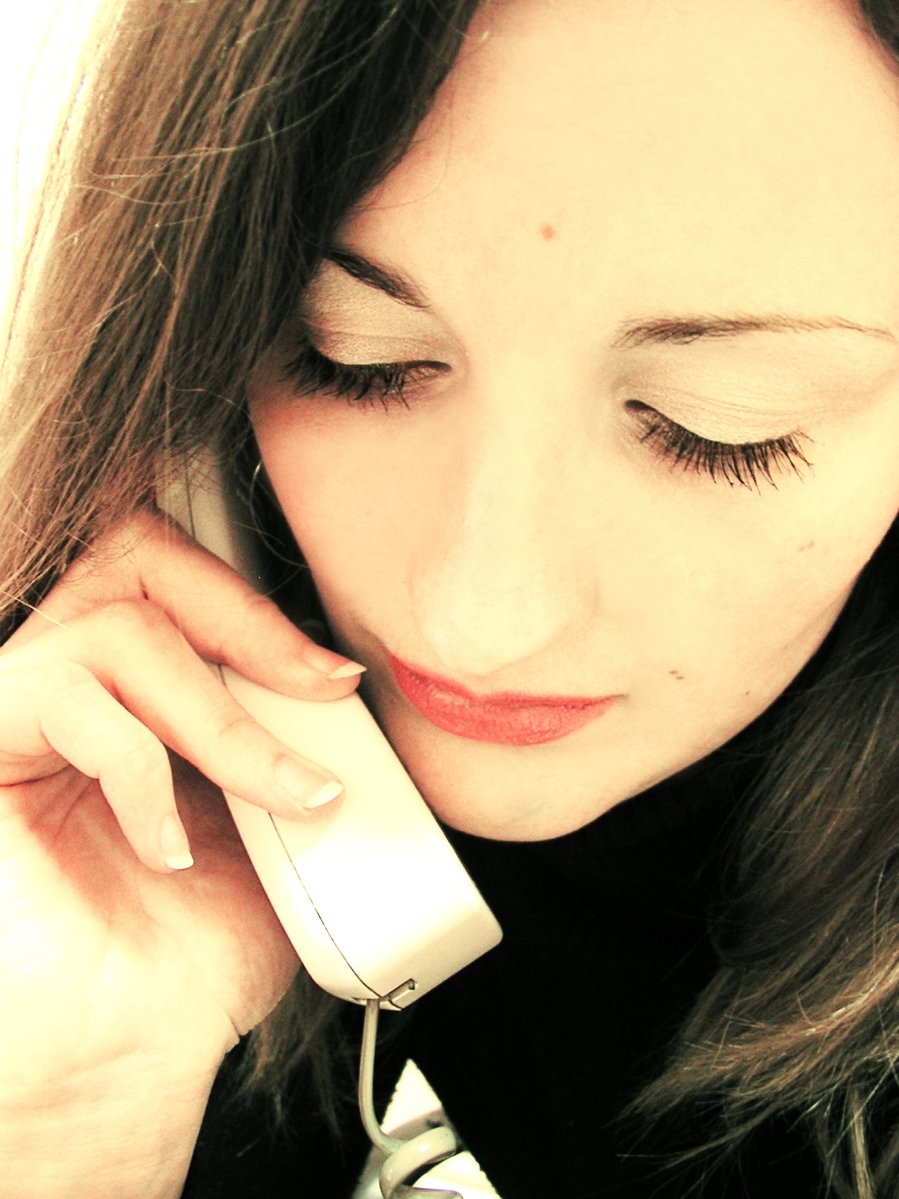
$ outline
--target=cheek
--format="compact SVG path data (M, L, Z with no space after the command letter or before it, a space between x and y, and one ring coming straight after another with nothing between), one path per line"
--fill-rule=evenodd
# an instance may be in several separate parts
M642 659L646 676L666 682L665 691L683 703L753 705L775 698L812 656L836 620L857 577L885 535L897 512L893 467L884 461L871 486L864 486L865 471L821 468L815 478L783 481L779 489L754 493L671 488L669 499L661 504L657 494L647 498L638 523L646 532L640 539L640 552L630 551L634 567L615 604L634 653ZM665 522L658 521L658 511L666 512Z
M784 580L782 602L785 610L808 608L831 597L845 597L896 519L899 508L899 429L893 421L882 427L874 426L871 437L846 439L842 445L821 445L819 474L795 514L787 514L780 572Z
M871 445L848 456L845 440L835 453L822 449L815 473L802 482L788 477L776 491L763 483L759 495L675 476L618 476L621 492L611 517L606 493L595 496L595 515L578 539L581 578L594 582L600 601L594 625L576 630L585 663L612 663L615 671L680 682L679 675L705 693L727 686L733 695L777 693L801 667L830 629L853 583L895 517L899 468L895 451L871 460ZM448 514L447 436L437 436L431 424L412 429L406 416L384 419L380 413L364 414L334 402L285 402L277 387L252 391L251 415L269 477L338 631L372 620L378 633L396 630L396 623L412 618L409 580L422 549L437 541Z
M406 479L401 487L395 471L384 467L383 447L366 433L366 416L352 412L316 411L315 403L285 403L262 389L251 395L250 413L257 441L268 477L293 533L315 577L326 605L333 596L336 615L347 603L344 591L369 595L396 576L402 557L401 539L409 533L411 526L404 498L410 494Z

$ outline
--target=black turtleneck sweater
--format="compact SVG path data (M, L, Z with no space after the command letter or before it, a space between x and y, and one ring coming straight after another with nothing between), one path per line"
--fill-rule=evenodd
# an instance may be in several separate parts
M826 1195L815 1157L799 1131L786 1126L765 1128L734 1158L711 1168L704 1159L675 1171L664 1164L672 1152L695 1145L709 1130L697 1126L638 1133L636 1123L620 1119L623 1106L661 1067L677 1029L716 968L708 921L718 902L735 821L746 795L747 761L733 747L613 810L585 828L556 840L530 843L491 842L451 832L457 850L504 928L502 944L398 1016L384 1016L387 1041L377 1068L387 1091L406 1055L415 1059L502 1199L774 1199L817 1199ZM185 1193L188 1199L273 1199L304 1194L313 1199L348 1199L366 1151L350 1101L341 1113L347 1136L337 1144L311 1110L308 1078L297 1076L286 1130L274 1134L262 1109L235 1111L225 1100L230 1083L230 1062L214 1090ZM343 1017L355 1036L362 1016L348 1004Z

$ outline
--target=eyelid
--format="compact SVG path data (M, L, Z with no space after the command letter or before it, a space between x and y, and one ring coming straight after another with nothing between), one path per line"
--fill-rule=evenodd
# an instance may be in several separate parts
M305 318L300 323L300 337L325 356L347 365L369 365L375 363L422 361L440 362L450 366L458 356L446 342L429 337L400 332L379 331L369 333L356 327L342 328L335 322L318 321Z
M750 437L768 421L802 422L847 414L869 403L896 383L897 367L894 349L884 357L879 344L872 341L875 353L810 356L807 348L791 346L770 347L774 335L769 333L764 351L761 345L711 341L630 351L627 364L619 363L619 388L632 394L657 397L660 404L685 404L685 414L721 411L727 421L745 425Z
M748 388L744 382L731 380L702 393L694 389L630 378L619 383L617 390L621 402L626 406L632 401L638 401L658 411L666 417L708 439L731 444L758 442L789 435L798 426L806 423L814 410L797 400L781 405L771 404L769 394L763 386ZM738 400L731 398L734 394L744 397Z
M332 263L325 261L306 289L301 300L300 313L302 319L311 323L331 324L335 320L348 321L359 328L368 325L387 329L433 331L443 325L434 309L408 306L381 290L372 287L354 278Z
M424 359L431 361L444 361L420 343L400 338L364 338L352 335L322 337L313 335L307 339L320 354L346 365L369 365L376 363L418 361Z

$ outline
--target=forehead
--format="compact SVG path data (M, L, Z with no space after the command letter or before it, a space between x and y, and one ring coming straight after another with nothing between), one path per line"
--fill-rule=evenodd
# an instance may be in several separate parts
M426 274L438 256L448 292L470 284L472 266L511 286L530 277L551 290L592 270L615 282L617 299L676 308L712 304L742 308L799 305L818 312L829 302L851 304L855 319L899 323L899 106L893 67L865 32L847 0L560 0L503 0L483 6L471 28L465 48L409 153L349 222L348 237L359 248Z

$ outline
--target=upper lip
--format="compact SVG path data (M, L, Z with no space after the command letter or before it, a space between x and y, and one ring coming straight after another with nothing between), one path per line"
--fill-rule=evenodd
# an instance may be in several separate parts
M420 682L438 692L459 697L472 708L487 711L517 711L535 708L553 708L577 710L608 702L617 697L613 694L594 696L564 695L557 694L549 695L508 691L489 693L477 693L464 686L390 654L390 663L417 677Z

